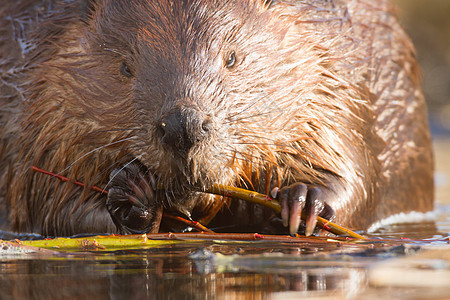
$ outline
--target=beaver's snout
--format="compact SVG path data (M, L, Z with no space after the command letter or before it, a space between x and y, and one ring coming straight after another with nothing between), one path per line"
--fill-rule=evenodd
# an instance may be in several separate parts
M181 108L172 111L165 117L161 120L157 126L157 131L161 138L162 143L169 147L175 152L181 154L186 154L196 145L202 142L210 136L213 128L211 119L203 113L193 108Z

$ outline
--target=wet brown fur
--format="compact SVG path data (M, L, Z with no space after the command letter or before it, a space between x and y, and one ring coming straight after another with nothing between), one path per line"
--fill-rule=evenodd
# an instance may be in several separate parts
M336 211L337 223L357 229L365 228L379 219L400 212L431 210L433 197L433 166L425 103L421 90L413 46L398 23L387 1L323 1L199 0L171 1L167 0L97 1L91 13L83 13L83 3L73 2L19 0L0 7L0 125L0 179L3 229L44 234L65 235L82 232L117 232L105 208L105 196L29 171L32 165L87 183L107 188L111 171L136 158L159 177L167 189L164 204L167 208L193 211L197 218L210 219L220 199L189 191L189 186L206 187L215 182L249 187L265 193L272 187L301 182L325 187L326 200ZM212 119L214 134L181 158L166 150L156 136L156 124L172 110L181 107L194 107ZM237 64L231 70L224 67L224 59L231 50L236 52ZM134 76L128 79L119 72L124 60ZM185 194L184 200L174 195ZM242 222L237 216L232 222Z

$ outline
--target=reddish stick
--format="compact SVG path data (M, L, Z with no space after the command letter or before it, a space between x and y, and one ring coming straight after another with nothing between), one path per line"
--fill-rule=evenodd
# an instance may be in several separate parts
M172 215L168 213L164 213L164 216L178 221L188 225L196 229L201 232L215 233L214 232L198 222L185 219L181 217ZM70 179L64 176L57 174L38 168L34 166L31 166L31 169L34 171L54 177L58 179L63 182L69 182L81 187L85 188L88 186L82 182ZM101 193L107 195L108 191L97 186L93 185L88 187L93 190Z

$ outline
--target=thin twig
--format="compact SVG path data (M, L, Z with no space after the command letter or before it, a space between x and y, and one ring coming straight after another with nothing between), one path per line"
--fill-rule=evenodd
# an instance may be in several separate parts
M85 188L87 187L87 185L81 182L74 180L68 178L61 175L57 174L38 168L35 166L31 166L31 169L34 171L48 175L56 178L64 182L69 182L79 186ZM92 186L88 186L89 188L95 191L99 192L103 194L107 194L107 191L101 188L94 185Z
M323 248L328 247L340 248L343 246L362 249L372 247L376 245L382 246L387 243L380 243L376 240L368 240L363 243L355 243L354 239L340 237L336 237L331 239L326 237L302 236L293 237L285 235L265 235L254 233L243 234L239 233L172 233L154 233L138 235L114 235L83 237L63 237L51 239L15 241L18 245L24 245L49 249L90 251L94 250L107 251L118 249L150 247L160 247L165 245L183 242L199 243L219 241L229 241L247 243L254 243L254 241L276 243L290 243L306 245L310 245ZM399 243L396 241L392 242Z
M54 177L58 179L63 182L69 182L84 188L88 187L93 190L101 193L107 195L108 191L99 187L95 186L96 185L89 186L79 181L73 180L61 175L54 173L33 166L30 168L34 171ZM201 232L203 231L205 232L214 233L214 232L198 222L190 220L164 212L163 215L168 218L176 220L196 229Z
M196 221L188 220L179 216L171 215L173 214L164 213L164 217L166 217L183 223L196 229L201 232L213 233L215 232L211 230L200 223Z

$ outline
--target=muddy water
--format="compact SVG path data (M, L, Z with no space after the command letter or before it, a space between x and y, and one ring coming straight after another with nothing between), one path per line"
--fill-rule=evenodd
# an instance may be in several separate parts
M448 156L450 141L436 141L436 154L438 162L437 179L437 205L435 222L425 221L418 223L394 225L382 228L369 235L380 240L373 248L359 245L316 246L309 244L296 244L265 242L196 242L165 246L151 249L108 252L88 252L30 255L0 255L0 299L120 299L132 297L136 299L266 299L295 299L304 297L326 299L450 299L450 249L448 236L450 232L450 163Z

